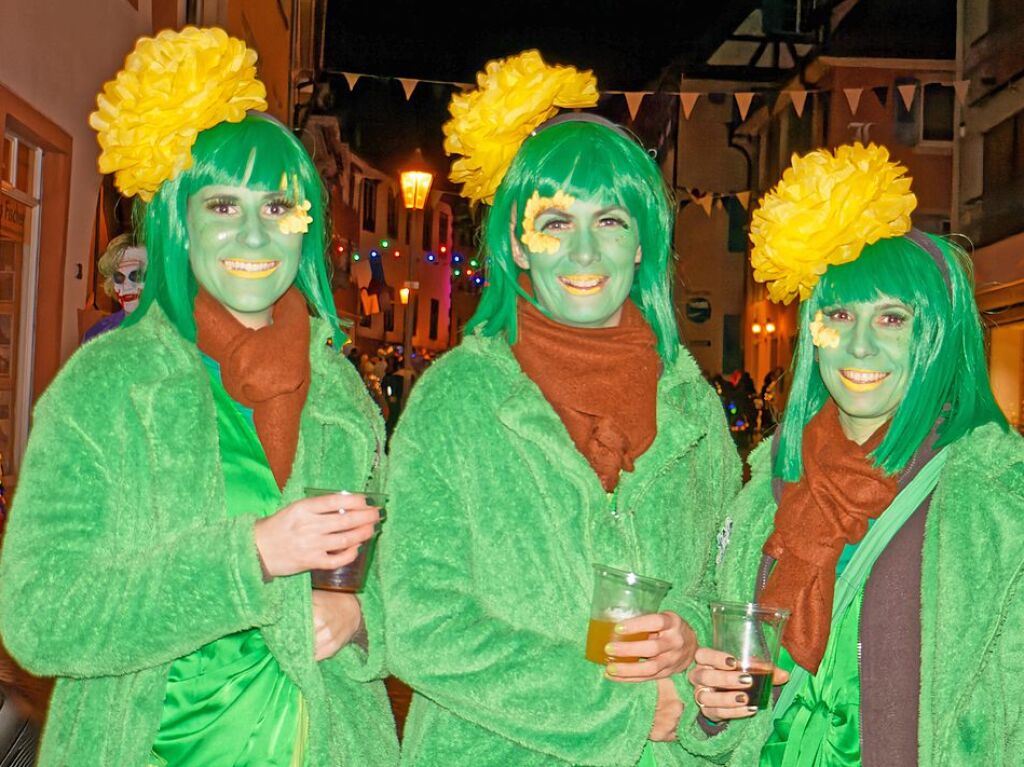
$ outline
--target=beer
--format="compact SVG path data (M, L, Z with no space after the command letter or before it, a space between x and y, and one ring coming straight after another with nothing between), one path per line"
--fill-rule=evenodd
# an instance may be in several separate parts
M620 642L645 640L649 638L649 632L615 635L614 628L619 621L592 618L589 624L586 642L585 658L596 664L604 665L610 662L636 662L641 659L634 657L620 657L607 655L604 648L609 642L614 641Z
M743 673L751 675L753 681L749 688L744 690L748 697L748 706L755 706L761 710L767 709L771 700L773 668L760 666L743 670Z

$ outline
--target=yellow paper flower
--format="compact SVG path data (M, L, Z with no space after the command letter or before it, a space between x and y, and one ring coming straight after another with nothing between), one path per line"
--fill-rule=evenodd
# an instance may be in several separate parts
M838 147L834 155L826 149L816 150L802 157L794 155L791 166L776 187L763 198L752 218L750 238L753 244L751 259L755 280L766 283L771 300L788 304L794 297L807 298L828 266L854 261L865 246L880 239L904 235L911 227L910 215L917 204L905 167L890 161L887 148L870 144L866 148L859 143Z
M809 323L809 329L811 333L813 345L820 348L838 348L840 341L839 332L834 328L825 326L823 312L819 310L816 314L813 321Z
M141 37L114 80L108 81L97 98L98 109L89 116L89 124L97 131L101 151L98 165L101 173L114 173L117 186L125 195L138 195L148 203L161 184L192 165L191 149L199 132L225 121L240 122L248 110L266 110L266 90L255 74L256 53L220 29L187 27L181 31L163 30L155 38Z
M311 203L309 199L297 204L284 216L278 222L278 226L280 231L285 234L299 234L308 232L308 225L314 220L307 214L311 207Z
M535 230L535 220L538 214L545 210L553 208L565 211L575 202L575 198L559 189L552 197L542 197L536 190L526 204L522 222L523 233L520 239L528 247L531 252L554 254L560 248L560 240L556 237Z
M540 124L556 114L559 108L578 108L594 106L598 100L596 80L589 71L581 72L570 66L546 66L537 50L530 50L506 59L490 61L477 77L478 89L453 95L449 108L451 119L443 126L445 151L450 155L463 155L453 163L449 179L463 185L461 194L474 202L492 202L496 190L523 140Z

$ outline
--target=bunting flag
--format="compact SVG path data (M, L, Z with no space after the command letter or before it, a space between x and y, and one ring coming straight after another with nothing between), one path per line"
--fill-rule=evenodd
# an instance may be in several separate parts
M748 191L741 192L737 192L735 196L738 201L745 211L748 209L751 193Z
M970 80L962 80L954 83L953 86L958 100L961 105L965 105L968 89L970 84Z
M418 79L406 78L396 78L400 83L404 91L406 100L410 100L412 94L416 87L420 81Z
M754 92L735 92L734 96L739 110L741 121L746 119L748 113L754 96Z
M843 91L846 97L850 109L851 115L855 116L857 112L860 100L863 90L862 88L844 88Z
M915 97L916 89L916 85L912 83L911 84L899 85L898 84L897 89L905 107L908 112L911 111L912 105Z
M807 91L803 90L792 90L787 92L789 95L796 114L798 118L802 117L806 102L807 95Z
M638 110L646 92L639 91L641 92L624 92L623 94L626 100L631 120L635 120Z
M682 106L685 119L689 119L700 94L693 92L682 92L679 95Z
M889 86L876 86L871 89L881 106L884 107L887 105L889 90Z
M356 84L361 77L360 74L347 73L343 72L343 75L348 85L350 91L354 90Z

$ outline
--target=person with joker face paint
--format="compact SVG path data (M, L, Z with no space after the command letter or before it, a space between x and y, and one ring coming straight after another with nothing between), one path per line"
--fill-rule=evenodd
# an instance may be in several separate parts
M103 287L105 292L116 300L120 306L119 310L101 319L87 330L82 339L83 344L105 332L119 327L127 315L132 313L138 306L144 286L147 257L145 246L134 245L132 235L127 233L113 238L108 245L97 266L100 273L104 278Z
M416 690L403 740L403 761L439 767L472 761L496 765L687 765L693 760L676 739L689 685L683 673L693 658L695 628L707 622L702 578L723 506L738 489L740 465L718 399L679 340L670 293L673 205L656 162L625 129L592 114L568 114L543 122L562 106L590 106L597 100L593 77L569 67L548 67L534 50L488 66L475 93L454 96L446 146L467 157L452 168L467 197L490 204L485 226L486 285L463 342L432 365L416 386L392 439L389 522L379 550L390 668ZM616 659L598 666L584 658L595 562L672 582L660 611L623 619L605 651ZM488 160L504 156L510 164L489 167Z
M140 39L117 80L108 83L90 122L100 133L102 172L115 172L118 188L145 201L142 229L148 263L121 261L112 276L127 315L120 329L88 343L72 357L39 402L0 561L0 629L11 653L29 670L58 678L39 756L39 764L328 766L340 763L385 767L397 763L397 740L383 685L382 642L374 581L359 595L311 590L309 572L352 562L380 516L359 491L384 479L384 424L355 371L339 354L343 346L325 269L325 189L303 146L285 126L265 115L264 87L255 78L255 53L220 30L191 28ZM314 496L307 487L355 491ZM144 269L146 286L140 298L134 288Z
M716 572L719 595L727 600L754 601L791 610L775 681L782 684L772 711L757 713L745 694L751 682L727 655L707 647L698 650L692 676L704 726L693 747L719 764L772 766L1015 765L1024 751L1022 683L1006 671L1020 661L1024 608L1017 586L1024 568L1024 445L997 408L988 379L981 327L966 255L951 242L910 228L915 199L903 167L889 161L885 148L855 144L799 157L753 215L753 272L776 301L800 296L800 328L789 399L778 433L751 455L752 478L730 511L732 531Z

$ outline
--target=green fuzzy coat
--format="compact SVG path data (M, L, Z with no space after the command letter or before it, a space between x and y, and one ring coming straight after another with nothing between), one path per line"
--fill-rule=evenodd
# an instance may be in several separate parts
M674 583L661 609L674 610L696 626L707 621L706 595L701 591L725 503L739 490L740 466L719 402L685 349L658 383L657 438L610 498L537 386L522 371L504 339L472 336L434 365L417 386L392 442L389 519L381 539L380 557L389 666L416 690L404 735L402 764L422 766L524 767L573 764L625 767L640 759L653 720L656 684L613 682L583 657L593 579L592 562L627 568ZM673 767L694 762L676 742L655 744L658 767ZM692 695L682 673L676 677L683 701Z
M1024 442L1017 434L1004 432L996 426L986 424L949 447L949 457L935 489L926 520L922 567L921 682L918 737L920 767L1017 767L1024 762L1024 470ZM771 488L770 443L766 442L751 455L752 479L739 496L730 513L731 532L718 569L719 590L722 598L748 601L752 596L763 544L772 530L776 507ZM759 749L770 733L769 713L729 725L725 732L710 739L692 726L685 734L688 746L716 763L745 767L757 764Z
M9 652L32 673L58 677L38 764L74 767L140 767L146 763L160 723L167 673L171 662L224 635L258 626L281 667L299 687L309 708L308 767L390 765L397 762L397 741L383 684L379 662L351 645L329 660L314 662L309 574L263 580L253 532L256 516L227 517L211 386L195 345L184 341L155 306L137 325L103 335L74 355L39 401L0 561L0 629ZM313 319L311 338L311 381L292 473L283 493L284 505L302 496L305 486L353 486L364 481L380 462L383 424L351 365L327 346L327 324ZM367 605L371 648L382 646L375 606Z

